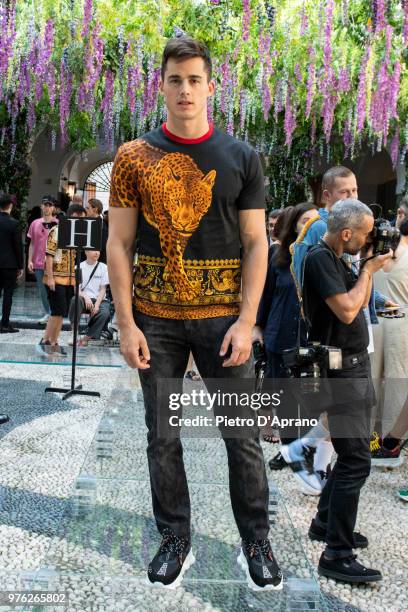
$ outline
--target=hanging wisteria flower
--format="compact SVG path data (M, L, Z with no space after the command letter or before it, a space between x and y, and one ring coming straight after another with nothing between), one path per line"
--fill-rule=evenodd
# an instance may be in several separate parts
M403 11L404 15L403 32L403 44L405 48L408 44L408 0L403 0Z
M309 52L311 62L308 69L307 92L306 109L305 114L307 120L310 115L313 99L315 94L316 74L316 69L314 61L315 55L314 49L310 47Z
M367 67L371 52L371 45L368 45L365 52L362 60L359 74L357 96L357 101L356 105L357 111L357 130L360 131L362 130L364 125L366 114L366 75Z
M251 18L252 14L250 4L250 0L242 0L243 11L242 26L242 38L245 43L249 39L250 27Z
M84 38L89 35L89 30L92 19L93 0L84 0L84 8L83 25L81 33L82 38Z
M291 148L292 142L293 134L296 128L296 111L292 110L291 101L291 96L289 90L286 97L285 118L284 123L285 137L285 143L289 150Z
M399 140L400 130L399 126L398 126L395 133L391 143L390 151L391 161L392 159L393 168L396 168L397 162L398 164L399 148Z

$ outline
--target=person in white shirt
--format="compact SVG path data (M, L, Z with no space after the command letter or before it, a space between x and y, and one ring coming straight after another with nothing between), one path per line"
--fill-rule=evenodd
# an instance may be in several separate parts
M82 279L79 292L78 319L83 312L89 312L90 317L84 334L78 343L81 346L86 346L90 339L99 339L102 331L109 320L110 314L110 309L109 302L105 299L106 295L106 288L109 282L107 265L99 261L100 252L86 250L86 255L87 259L80 264ZM72 327L74 326L75 306L74 298L72 298L69 311L69 317Z

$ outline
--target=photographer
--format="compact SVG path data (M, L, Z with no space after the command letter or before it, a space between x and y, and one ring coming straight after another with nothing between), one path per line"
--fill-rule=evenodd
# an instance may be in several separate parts
M348 199L333 205L327 220L327 231L317 245L311 248L305 259L304 270L304 301L305 313L309 323L309 340L340 348L342 352L342 369L328 371L328 377L347 379L347 387L352 390L347 397L340 398L337 393L334 407L328 410L328 418L333 444L338 456L336 464L321 495L316 517L312 522L309 533L322 535L326 543L326 548L319 561L319 573L325 576L350 582L369 582L381 580L381 572L360 565L352 554L352 548L368 546L367 538L354 532L360 491L370 471L369 428L369 412L374 400L367 347L369 342L368 331L363 309L368 303L371 291L373 273L380 269L391 257L391 252L368 260L362 268L358 279L342 259L344 253L356 256L366 245L375 222L369 207L354 199ZM352 435L336 436L339 417L342 427L353 427Z

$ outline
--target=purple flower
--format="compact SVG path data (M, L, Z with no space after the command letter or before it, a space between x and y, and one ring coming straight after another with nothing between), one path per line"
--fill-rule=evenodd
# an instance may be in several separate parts
M398 161L399 147L399 140L400 130L399 125L396 129L393 139L391 143L390 152L392 163L394 169L396 166Z
M311 62L308 69L307 92L306 109L305 113L306 115L306 119L308 119L310 115L313 100L315 92L316 76L316 69L314 61L315 53L312 47L309 52L311 58Z
M408 43L408 0L404 0L403 5L404 14L403 35L403 43L405 47Z
M366 74L367 66L371 53L371 44L366 49L365 53L363 57L360 69L358 82L357 101L357 131L359 132L363 129L365 120L366 112Z
M81 37L84 38L89 35L89 30L92 19L93 0L84 0L84 8L83 25L81 33Z
M304 1L302 6L301 15L300 36L303 37L306 33L308 29L309 25L308 17L307 14L306 10L305 1Z
M242 0L243 9L242 28L242 38L245 43L249 39L251 18L252 14L250 6L250 0Z
M286 99L285 118L284 123L285 137L285 144L288 148L288 151L291 147L293 135L296 128L296 110L293 109L291 105L291 96L290 91L288 91Z

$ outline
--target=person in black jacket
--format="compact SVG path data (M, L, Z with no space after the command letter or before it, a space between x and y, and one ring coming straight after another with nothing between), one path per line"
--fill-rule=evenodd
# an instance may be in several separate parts
M3 192L0 196L0 295L3 293L2 318L0 328L0 333L14 333L20 331L11 326L9 321L12 304L12 298L16 280L22 276L24 267L23 258L23 250L21 234L17 220L11 218L11 212L13 204L12 196Z

